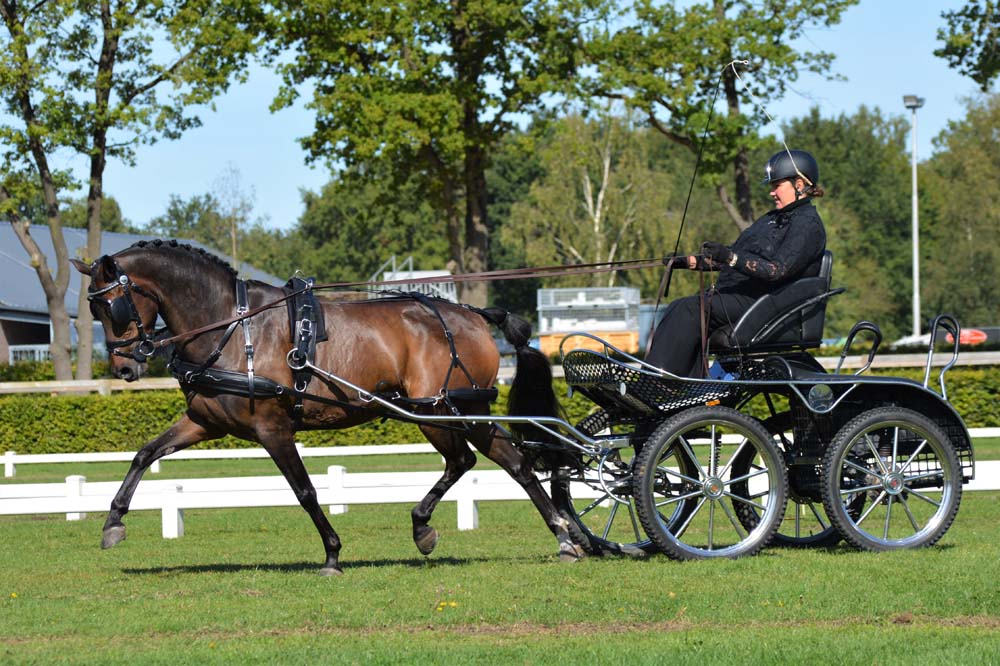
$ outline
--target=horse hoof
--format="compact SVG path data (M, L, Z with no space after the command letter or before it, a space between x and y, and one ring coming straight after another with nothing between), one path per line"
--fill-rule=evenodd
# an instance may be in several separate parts
M333 576L339 576L343 575L343 571L339 567L325 566L319 570L319 575L326 577Z
M560 562L575 562L581 559L585 554L582 548L576 544L568 543L560 544L559 555Z
M433 527L427 527L422 530L420 535L415 537L414 541L419 551L426 556L431 554L435 548L439 538L438 532Z
M117 545L126 538L126 531L124 525L117 525L105 529L102 536L101 549L107 549Z

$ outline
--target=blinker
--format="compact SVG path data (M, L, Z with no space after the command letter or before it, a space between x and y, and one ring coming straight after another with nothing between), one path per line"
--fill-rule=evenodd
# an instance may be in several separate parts
M111 322L116 330L122 330L131 322L133 317L131 308L127 298L123 295L112 300L110 304L110 316Z

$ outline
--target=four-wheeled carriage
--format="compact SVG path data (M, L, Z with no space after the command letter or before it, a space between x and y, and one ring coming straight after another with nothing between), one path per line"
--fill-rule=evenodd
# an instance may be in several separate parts
M973 478L972 443L960 417L947 401L943 375L957 360L957 341L951 361L940 371L941 394L929 389L931 355L923 384L911 380L859 374L870 366L881 338L876 326L864 321L851 330L842 360L857 332L868 330L876 335L867 364L858 374L828 374L803 348L726 350L716 357L725 378L701 380L675 377L606 344L601 353L578 347L562 354L567 384L600 407L577 426L593 437L615 443L612 455L584 463L574 477L602 489L599 500L573 499L557 473L553 493L560 508L586 532L591 551L649 551L652 545L678 559L743 556L757 552L770 541L796 546L834 544L842 538L861 549L884 550L931 545L945 533L958 510L963 482ZM944 315L935 320L932 330L946 329L958 340L958 323Z
M716 359L714 379L699 380L676 377L632 357L591 335L584 345L567 336L561 351L567 384L600 407L577 426L593 437L617 443L606 457L590 457L576 471L556 473L552 494L563 512L581 527L593 552L646 552L655 546L678 559L752 554L770 541L787 546L830 546L843 539L863 549L883 550L933 544L947 531L958 509L962 484L973 476L972 443L960 417L948 403L943 374L957 361L959 328L953 317L941 316L934 321L924 384L904 379L863 375L873 361L882 337L876 325L860 321L849 334L836 371L829 375L808 351L820 346L827 300L844 290L831 288L832 254L826 251L818 276L801 279L759 299L737 322L713 332L707 344ZM934 342L941 327L955 336L953 357L940 373L940 394L928 388ZM840 374L841 366L857 334L865 332L874 336L867 364L854 375ZM599 489L599 501L573 498L566 476Z

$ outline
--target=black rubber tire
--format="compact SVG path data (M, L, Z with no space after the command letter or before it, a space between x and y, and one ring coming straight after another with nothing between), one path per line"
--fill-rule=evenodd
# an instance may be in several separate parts
M849 543L860 549L871 551L887 551L930 546L938 541L950 527L959 509L962 490L962 470L955 450L946 433L930 419L915 411L899 407L880 407L861 414L844 425L834 438L824 458L822 486L824 506L831 521ZM914 483L921 477L938 481L932 486ZM907 464L913 456L912 448L927 456ZM894 503L903 505L892 522L892 508ZM928 492L940 492L940 502L927 496ZM902 447L893 459L889 445ZM880 535L866 531L880 523ZM863 508L858 507L858 498L865 498ZM853 493L853 504L843 501ZM886 466L889 458L895 460L891 468Z
M758 420L727 407L706 406L685 410L664 422L646 442L637 460L634 478L638 513L643 526L651 540L670 557L681 560L742 557L755 554L768 544L784 514L787 495L787 476L782 455ZM761 461L758 483L767 482L756 524L749 531L741 526L731 505L750 501L733 493L732 462L747 445L755 451L753 458ZM666 520L661 507L690 503L693 499L695 506L685 511L682 523L673 519L678 509ZM668 458L676 456L679 450L690 462L687 470L675 470L661 463ZM699 455L689 441L708 433L710 441L708 455ZM720 430L743 437L743 443L726 443L722 436L716 437ZM716 534L715 509L720 509L720 534ZM707 505L707 515L701 515Z

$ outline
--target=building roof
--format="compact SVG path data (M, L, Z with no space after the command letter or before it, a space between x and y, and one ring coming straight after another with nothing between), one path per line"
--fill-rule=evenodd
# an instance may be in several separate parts
M43 289L24 249L9 222L0 222L0 311L7 317L21 315L27 319L36 321L48 318L48 308ZM103 254L112 254L128 247L141 240L151 240L157 237L151 235L103 232L101 248ZM70 257L81 257L85 252L87 231L83 229L64 227L63 232ZM46 257L51 269L55 270L55 253L48 227L35 224L32 228L32 236ZM76 317L82 277L74 269L65 298L66 309L71 317ZM243 262L236 268L243 278L258 280L270 284L281 284L283 280ZM205 249L232 263L230 258L196 241L182 240L182 242Z

